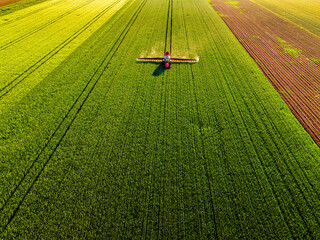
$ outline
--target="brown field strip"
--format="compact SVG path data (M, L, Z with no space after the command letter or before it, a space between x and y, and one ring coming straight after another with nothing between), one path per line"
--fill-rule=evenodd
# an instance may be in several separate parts
M278 16L256 4L248 0L230 1L216 0L212 0L211 4L219 14L246 50L256 62L296 117L313 138L320 147L320 53L319 49L320 43L320 38L300 28L296 25Z
M24 1L22 0L3 0L1 1L0 2L0 7L15 3L20 1Z

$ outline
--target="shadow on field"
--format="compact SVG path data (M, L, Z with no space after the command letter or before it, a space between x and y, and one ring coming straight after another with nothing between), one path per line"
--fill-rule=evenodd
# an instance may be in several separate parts
M154 71L152 75L155 76L159 76L165 72L167 70L163 67L162 63L156 62L137 62L140 64L157 64L158 66ZM192 62L176 62L173 64L177 65L176 64L190 65L195 63Z
M165 70L162 64L163 63L155 62L136 62L139 64L151 64L158 65L158 66L155 70L152 75L155 76L159 76L163 73L164 73Z
M162 74L162 72L163 74L165 70L163 66L161 65L163 64L159 64L159 65L155 70L152 75L154 76L158 76Z

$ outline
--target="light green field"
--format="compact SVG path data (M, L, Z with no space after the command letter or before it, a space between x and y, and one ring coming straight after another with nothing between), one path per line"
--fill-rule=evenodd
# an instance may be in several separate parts
M305 29L319 36L320 38L320 0L252 0L250 1L255 2L285 18L286 18Z
M54 0L44 2L0 17L0 51L1 57L0 82L0 238L9 239L236 239L300 239L319 238L320 194L320 152L318 148L250 57L206 0L172 0L172 56L177 57L199 57L200 61L194 64L173 64L172 69L166 71L158 64L136 62L136 57L155 57L163 55L167 27L168 1L145 0L91 1Z

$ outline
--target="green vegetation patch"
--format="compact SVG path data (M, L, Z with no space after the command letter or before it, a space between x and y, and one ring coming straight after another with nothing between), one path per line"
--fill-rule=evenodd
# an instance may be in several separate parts
M293 47L293 45L289 45L285 43L287 43L286 40L283 39L279 37L276 37L279 43L281 43L282 46L285 52L286 53L290 54L294 56L300 56L302 52L302 50L297 48Z
M287 42L279 37L277 37L278 42L282 43L286 43Z
M313 58L308 58L308 60L315 63L319 63L320 61L319 59Z
M259 39L261 37L254 35L251 37Z
M238 5L239 2L237 1L229 1L226 3L233 5Z
M291 48L291 47L290 45L286 45L286 47L284 49L285 53L288 53L294 56L300 56L302 52L302 50L297 48Z
M238 9L242 8L243 7L238 5L239 3L239 1L228 1L225 3L232 5L233 8Z

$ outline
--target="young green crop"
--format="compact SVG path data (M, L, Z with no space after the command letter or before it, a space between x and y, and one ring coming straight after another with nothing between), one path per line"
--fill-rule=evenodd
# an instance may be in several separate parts
M86 0L84 1L78 1L74 5L74 1L59 1L54 4L48 2L45 8L39 10L37 4L35 13L28 8L6 16L12 20L0 26L3 32L0 38L0 44L1 54L4 60L0 68L0 96L7 95L2 105L13 104L19 101L23 97L38 84L71 53L89 37L92 33L98 29L123 6L128 2L124 0L99 2L101 1ZM17 84L22 86L15 88ZM19 91L19 93L9 93Z
M99 26L76 37L82 39L62 58L53 58L43 64L48 70L41 77L40 68L1 98L0 132L1 160L0 164L1 192L0 216L1 238L49 238L104 239L119 238L180 239L293 238L304 239L318 236L319 206L318 196L320 185L317 172L320 158L319 150L253 61L220 18L205 0L172 0L172 57L199 57L199 62L192 64L174 64L169 71L156 64L135 62L136 58L142 55L155 57L163 55L169 1L143 0L126 1L111 17L100 19ZM72 34L78 30L76 23L60 34ZM38 82L24 92L24 88L36 74ZM97 6L108 4L103 1L95 0ZM24 40L14 45L23 47ZM30 50L36 55L39 49ZM105 8L96 8L97 13Z

